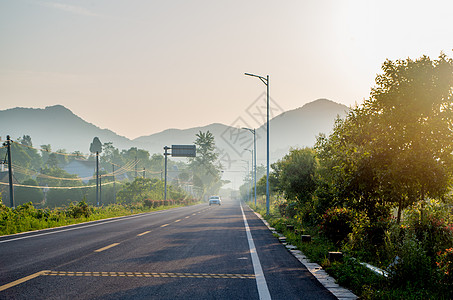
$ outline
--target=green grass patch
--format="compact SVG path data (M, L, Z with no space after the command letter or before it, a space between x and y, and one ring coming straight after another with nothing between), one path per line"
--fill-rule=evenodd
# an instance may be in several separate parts
M0 204L0 235L6 235L30 231L57 227L117 217L162 210L178 207L185 206L184 204L180 204L152 207L148 207L141 205L130 205L112 204L102 207L95 207L87 205L84 201L77 204L73 204L68 207L51 209L37 209L30 203L23 204L13 209Z

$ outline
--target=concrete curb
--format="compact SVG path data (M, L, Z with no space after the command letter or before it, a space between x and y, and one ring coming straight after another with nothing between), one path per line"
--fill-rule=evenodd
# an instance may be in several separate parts
M319 282L336 297L340 300L347 300L358 299L358 297L349 290L340 286L336 283L334 278L330 276L323 270L321 266L316 263L310 262L306 256L295 246L286 244L286 242L282 242L290 253L300 261ZM258 218L260 218L272 233L279 235L279 240L286 240L286 237L276 231L269 224L260 214L256 212L252 210Z

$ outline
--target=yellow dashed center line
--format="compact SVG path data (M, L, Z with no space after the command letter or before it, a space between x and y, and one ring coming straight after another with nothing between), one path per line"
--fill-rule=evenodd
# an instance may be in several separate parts
M44 270L22 278L7 284L0 286L0 291L5 290L25 282L40 276L66 276L70 277L74 276L79 277L138 277L171 278L203 278L226 279L255 279L255 274L217 274L195 273L159 273L137 272L82 272L60 271Z
M185 219L191 218L190 217L190 216L186 216Z
M93 252L101 252L105 250L109 249L116 246L120 244L121 243L114 243L112 244L107 246L96 250Z
M181 221L181 219L177 219L179 220L173 221L176 223Z
M161 227L165 227L169 225L170 224L165 224L163 225L159 226Z
M2 291L30 280L42 275L49 275L47 274L51 272L50 270L45 270L38 272L28 276L22 278L7 284L0 286L0 291Z
M255 279L255 274L216 274L194 273L159 273L137 272L78 272L56 271L44 271L36 273L35 277L42 275L45 276L75 276L96 277L100 276L109 277L138 277L171 278L209 278L232 279Z
M142 236L147 234L151 232L152 231L146 231L137 235L138 236Z

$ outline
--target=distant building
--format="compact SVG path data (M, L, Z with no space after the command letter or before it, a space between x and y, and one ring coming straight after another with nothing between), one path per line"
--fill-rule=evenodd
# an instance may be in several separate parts
M96 162L92 160L76 159L75 159L70 162L61 168L65 171L70 174L76 175L80 178L81 178L83 183L87 184L91 178L93 180L96 169Z
M96 162L93 160L75 159L60 168L71 174L76 175L81 178L82 182L86 184L90 180L95 178L96 166ZM116 175L115 178L118 182L129 178L125 172L124 174Z

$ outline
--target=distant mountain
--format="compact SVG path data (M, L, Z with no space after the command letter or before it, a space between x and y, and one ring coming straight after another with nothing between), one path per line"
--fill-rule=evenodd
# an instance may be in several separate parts
M277 116L270 121L270 158L273 162L286 154L291 147L313 147L316 140L316 136L322 133L329 134L333 128L334 121L338 117L344 118L349 109L347 106L325 99L319 99L296 109L285 112ZM216 123L210 125L182 130L178 129L171 129L147 136L143 136L133 140L137 145L152 152L162 152L165 145L170 146L173 144L190 144L194 142L196 133L200 131L204 132L208 130L214 134L217 148L221 151L221 156L228 160L235 161L246 159L251 155L244 148L252 148L252 135L246 131L221 124ZM266 159L266 124L256 129L257 139L257 156L258 164ZM223 164L228 164L228 161L224 161Z
M72 152L78 150L84 153L89 153L90 144L95 136L98 136L102 142L112 141L117 148L129 148L132 144L128 138L119 135L107 129L102 129L92 124L85 121L71 112L70 110L59 104L54 106L49 106L44 109L24 108L14 108L0 111L0 135L3 140L9 135L14 139L27 135L31 136L34 146L38 148L44 144L50 144L53 150L61 149L65 149Z
M196 138L195 133L209 131L214 134L217 147L221 153L222 158L232 161L247 160L250 154L243 149L251 147L252 135L246 131L218 123L187 129L170 129L148 136L144 136L131 140L106 129L102 129L85 121L61 105L47 107L43 109L23 108L16 108L0 111L0 136L5 140L7 133L15 139L24 135L30 135L35 146L38 147L43 144L50 144L54 150L65 149L71 152L77 150L88 154L90 144L96 135L103 143L112 142L114 146L120 149L127 149L134 147L145 149L153 153L163 153L163 146L170 146L174 144L192 144ZM314 146L315 138L319 133L329 133L332 129L336 116L344 117L349 107L324 99L319 99L296 109L282 113L270 121L270 144L271 160L275 161L287 153L290 147ZM263 161L266 157L266 126L264 125L257 129L257 159Z
M308 103L296 109L285 112L277 116L270 121L270 147L275 157L280 157L287 153L291 147L313 147L316 141L316 137L321 133L329 134L333 128L334 122L337 117L344 118L349 110L347 106L325 99L318 99L318 100ZM263 125L259 131L263 137L258 144L262 147L265 147L265 135L266 125Z

